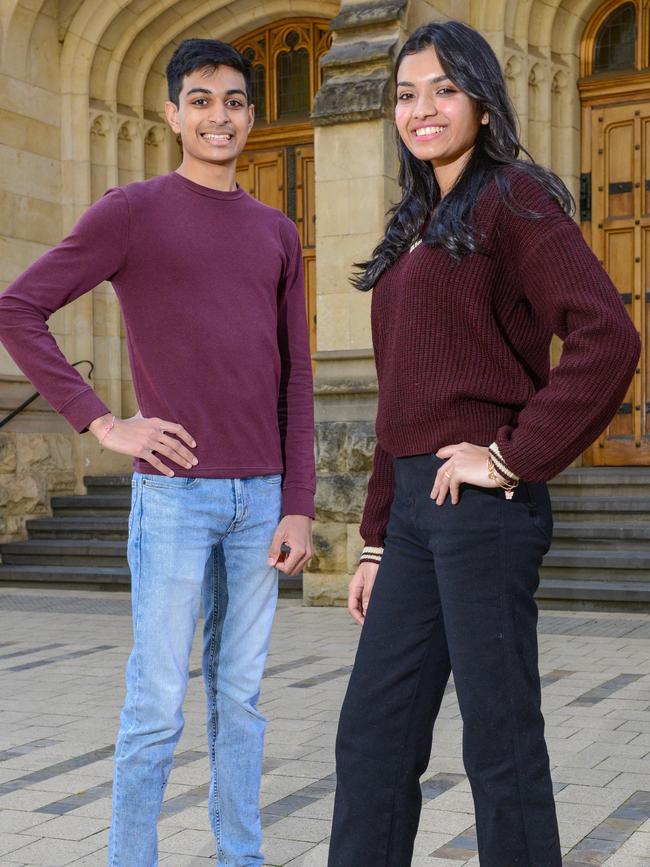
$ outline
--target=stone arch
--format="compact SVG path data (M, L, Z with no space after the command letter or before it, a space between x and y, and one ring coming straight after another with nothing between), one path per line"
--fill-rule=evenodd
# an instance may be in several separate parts
M91 194L86 167L90 160L87 135L79 135L79 118L87 117L91 99L117 112L127 110L143 120L145 113L144 101L148 83L155 100L150 101L151 111L159 116L164 96L162 74L166 60L178 41L188 35L199 33L231 39L251 28L288 15L335 14L339 7L336 0L291 2L287 0L270 0L262 7L254 0L206 0L182 15L177 8L183 0L155 0L136 16L129 8L131 0L116 0L109 4L102 0L84 0L70 20L61 54L62 80L62 153L67 169L64 175L65 199L72 204L64 218L69 225L90 202ZM144 137L140 143L144 153Z
M255 0L201 0L194 4L179 0L61 0L57 47L60 78L62 222L64 232L70 228L85 209L109 187L170 171L178 152L161 110L164 98L164 65L179 40L189 35L218 36L229 40L264 23L290 16L336 14L339 8L338 0L267 0L263 5ZM96 385L116 410L136 408L128 378L117 300L108 286L103 286L74 304L75 310L65 308L63 332L84 336L76 339L74 353L96 358ZM22 40L14 46L14 56L27 56L32 33L45 9L44 3L30 1L28 32L22 20ZM116 377L122 355L122 378ZM145 95L149 92L149 109L145 111ZM87 325L80 331L78 325L81 318Z
M164 77L164 69L177 43L191 35L194 30L192 26L175 36L173 42L158 46L157 54L151 58L146 75L144 75L144 65L139 79L133 82L138 94L142 87L142 99L146 110L152 111L156 105L161 105L166 96L166 83ZM217 13L204 20L211 34L217 32L227 41L231 41L251 30L287 16L286 5L280 0L266 5L267 15L257 17L254 27L247 21L229 19L222 13ZM322 3L317 0L306 0L297 8L292 8L291 17L308 16L321 17L335 14L337 2Z

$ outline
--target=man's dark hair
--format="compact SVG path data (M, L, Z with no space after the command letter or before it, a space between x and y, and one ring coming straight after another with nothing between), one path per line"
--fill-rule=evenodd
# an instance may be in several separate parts
M197 70L205 70L214 71L221 65L230 67L241 73L244 78L248 104L252 104L252 75L250 63L244 58L242 54L229 44L215 39L201 39L195 38L185 40L180 44L174 53L166 69L169 99L178 107L184 77Z

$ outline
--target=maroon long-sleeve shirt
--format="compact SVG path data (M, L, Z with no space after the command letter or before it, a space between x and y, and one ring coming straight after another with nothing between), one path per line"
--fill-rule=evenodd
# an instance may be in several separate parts
M224 478L283 473L283 514L314 515L313 385L305 307L300 243L295 225L283 214L256 201L241 189L225 192L209 189L174 173L112 190L88 209L70 235L34 263L0 297L0 338L16 363L46 399L80 433L95 419L110 411L61 353L45 323L52 313L107 279L113 283L123 312L135 392L142 415L181 423L196 440L197 466L188 471L163 459L179 475ZM134 468L145 473L154 471L149 463L136 459Z
M474 209L472 221L487 253L471 253L456 263L443 248L420 245L402 256L380 278L372 293L372 327L379 386L376 453L361 529L366 545L382 547L393 494L393 457L434 453L443 446L466 442L487 446L495 440L509 469L525 481L548 481L573 461L607 426L622 402L639 357L640 339L612 282L584 240L579 228L536 180L516 169L507 169L512 198L521 208L513 208L501 199L495 180L486 186ZM549 351L553 333L564 339L560 364L550 372ZM519 215L522 206L544 216L540 220Z

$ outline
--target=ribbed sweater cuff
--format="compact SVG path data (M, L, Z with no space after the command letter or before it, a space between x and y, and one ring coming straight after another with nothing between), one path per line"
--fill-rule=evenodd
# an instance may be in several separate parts
M67 420L78 433L82 433L86 431L92 421L109 413L110 411L89 386L88 388L75 397L58 410L61 415Z
M313 519L315 517L314 492L308 489L297 487L288 487L283 489L282 496L282 516L293 515L302 515Z
M496 442L493 442L488 448L489 453L495 470L501 478L510 483L519 481L519 477L509 469Z
M379 564L383 555L384 550L383 546L365 546L359 560L360 563L365 562L369 562Z

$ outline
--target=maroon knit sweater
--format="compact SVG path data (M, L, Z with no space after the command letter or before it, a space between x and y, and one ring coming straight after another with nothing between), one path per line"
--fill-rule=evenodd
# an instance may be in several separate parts
M540 219L521 216L501 198L494 180L486 186L473 211L472 224L482 236L486 253L471 253L456 263L443 248L422 244L402 256L380 278L372 293L372 330L379 385L377 445L361 529L366 545L382 547L394 488L392 457L434 453L443 446L465 442L486 446L496 440L508 468L525 481L548 481L573 461L607 426L622 402L639 357L640 340L612 282L583 239L579 228L537 181L518 169L507 169L513 201L544 216ZM565 340L560 364L550 372L550 344L553 333Z

